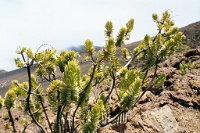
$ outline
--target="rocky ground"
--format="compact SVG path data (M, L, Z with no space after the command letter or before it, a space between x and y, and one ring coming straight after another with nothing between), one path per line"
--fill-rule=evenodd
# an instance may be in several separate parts
M200 133L200 77L200 47L195 49L194 49L183 52L177 53L160 64L159 65L158 73L164 73L168 76L163 86L147 91L139 102L134 109L127 113L129 115L125 121L125 122L110 124L104 127L99 129L99 133ZM194 68L190 70L187 69L185 74L182 74L179 65L182 61L188 62L190 61L195 64ZM18 129L22 130L21 121L23 114L15 110L14 116L16 124ZM0 133L13 132L10 130L5 131L3 126L8 119L3 120L4 111L1 110L0 115ZM29 127L27 131L30 132L35 131L35 125ZM49 112L51 114L51 118L53 118L53 114Z
M140 101L132 111L128 113L127 122L118 124L111 124L104 127L100 129L100 132L105 133L145 133L150 132L154 133L158 132L167 133L200 133L200 46L200 22L196 22L180 29L186 36L186 38L183 42L185 46L180 49L179 53L177 53L173 56L168 58L166 61L162 62L159 66L158 73L164 73L167 75L167 79L162 87L158 88L154 88L151 90L147 91ZM187 69L185 74L182 74L179 66L182 61L188 62L190 61L195 64L194 68L190 70ZM191 50L185 51L181 51L188 48L186 46L190 46ZM136 64L140 64L139 60Z
M100 129L100 133L145 133L149 132L156 133L200 133L200 48L196 48L188 51L178 53L168 59L160 64L159 65L158 73L164 73L167 75L167 79L162 87L154 88L146 93L142 98L135 108L131 111L126 123L115 124L111 124L107 126ZM186 70L186 74L181 74L181 69L180 71L179 64L183 61L188 62L190 61L195 64L194 68L190 70Z

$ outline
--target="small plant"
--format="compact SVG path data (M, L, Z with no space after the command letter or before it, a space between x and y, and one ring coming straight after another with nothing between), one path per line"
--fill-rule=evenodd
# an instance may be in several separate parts
M179 47L178 51L182 51L191 49L188 43L184 44L183 44Z
M130 19L126 24L126 26L121 28L118 33L117 37L113 37L113 25L111 21L108 21L105 25L105 35L106 39L104 48L96 52L93 42L87 38L84 45L86 53L84 59L92 64L89 69L84 75L81 75L81 69L79 59L80 55L76 52L63 50L61 53L57 54L55 49L52 47L43 51L40 51L41 46L35 53L29 48L21 47L16 52L22 57L14 59L16 64L19 68L27 68L28 82L18 83L18 81L13 81L11 86L2 100L0 98L0 107L3 106L7 109L14 133L17 132L15 128L15 123L12 117L11 109L17 104L19 109L24 112L39 129L42 133L46 132L45 128L49 128L51 133L81 132L85 133L92 132L121 118L118 123L125 121L127 112L133 108L144 94L148 90L155 86L158 87L163 84L166 77L165 74L158 75L157 73L158 63L174 53L175 53L176 49L182 42L184 35L180 32L178 32L178 28L174 27L174 23L171 19L169 12L164 12L160 20L157 14L153 14L152 17L158 28L158 35L151 37L147 34L138 46L134 49L131 55L126 48L123 48L121 52L126 65L122 65L116 54L117 47L125 46L125 40L129 40L131 31L133 30L134 24L134 19ZM110 115L111 109L110 101L113 94L118 96L115 105L120 111L115 115L111 119ZM47 88L43 88L31 71L31 67L35 64L37 66L36 71L36 75L42 79L47 81L51 84ZM129 69L128 66L135 58L143 59L144 63L142 69ZM44 106L46 100L49 104L50 108L55 115L55 120L50 121L49 116ZM29 125L27 119L23 119L22 123L24 127L23 133ZM106 92L101 90L100 85L102 84L106 85L104 87L109 88ZM151 78L148 75L150 68L154 72ZM58 78L56 71L60 71L62 73L62 77ZM46 126L42 125L45 119L49 125ZM95 97L91 104L91 96ZM141 88L145 88L143 92ZM148 78L150 81L146 82Z
M12 128L12 126L8 123L7 122L4 126L4 129L7 130Z
M4 100L1 96L0 94L0 110L3 106Z
M195 68L195 63L194 63L190 61L187 63L184 61L182 61L179 66L180 70L182 75L185 75L187 72L187 70L191 70L191 69Z
M2 118L5 120L9 120L9 114L6 112L3 116Z

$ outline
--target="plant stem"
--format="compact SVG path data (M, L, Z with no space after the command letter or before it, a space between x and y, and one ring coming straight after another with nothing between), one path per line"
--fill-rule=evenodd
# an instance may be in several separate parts
M92 81L94 77L95 70L96 70L97 65L95 62L93 69L90 79L90 80L87 85L79 95L80 95L84 92L86 88L88 88ZM72 125L71 132L74 133L75 131L74 125L75 123L75 116L77 111L81 104L80 100L79 103L75 110L73 114L72 121Z
M115 76L113 70L112 73L112 83L110 87L108 96L107 96L105 101L104 104L107 102L115 86Z
M158 62L158 57L156 57L156 64L153 77L148 85L143 92L139 97L138 99L137 97L137 99L132 107L133 109L135 106L146 92L146 91L151 89L153 86L154 85L153 82L157 74Z
M8 112L10 120L12 124L13 130L14 133L17 133L14 122L10 109L8 109Z
M60 126L61 122L60 124L60 118L62 106L60 104L60 92L58 89L57 93L58 107L57 116L57 120L56 118L57 122L57 129L59 133L61 132L61 127Z
M141 53L146 51L146 49L140 51L130 59L125 66L126 67L128 67L129 64Z
M27 133L25 131L28 125L24 126L24 128L22 132L23 133Z
M45 130L39 122L38 124L38 122L34 116L31 110L30 103L30 99L32 87L31 77L30 66L31 65L27 64L28 77L29 81L29 87L28 94L26 95L28 95L26 99L27 107L28 107L28 111L34 123L39 127L41 132L44 133L46 133Z
M51 133L53 132L50 121L49 120L48 116L43 103L41 99L41 96L39 96L41 105L42 105L42 108L45 115L47 121L50 129L51 131Z
M72 126L71 131L73 133L75 132L74 123L75 125L75 115L77 111L81 104L80 105L80 101L79 103L73 114L72 122Z
M64 127L64 133L69 132L70 132L70 120L69 118L68 120L68 115L70 119L70 114L69 112L66 112L65 122Z
M158 53L158 47L156 50L156 57L155 55L156 60L155 64L156 66L155 67L154 74L152 79L141 95L140 95L138 99L137 97L137 99L133 105L132 108L136 107L135 106L142 97L146 92L148 90L152 88L154 84L153 83L154 80L157 75L157 73L158 65L159 61L157 53ZM154 37L153 42L155 42L158 35L159 34L161 33L161 30L159 30L158 34ZM142 84L144 84L144 80L148 72L148 68L147 71L146 71L144 79L143 78ZM152 52L150 48L149 46L149 50ZM153 53L152 54L153 56Z
M101 123L101 125L99 126L103 127L111 123L119 117L124 111L122 111L120 112L112 118L110 119L111 120L105 123Z

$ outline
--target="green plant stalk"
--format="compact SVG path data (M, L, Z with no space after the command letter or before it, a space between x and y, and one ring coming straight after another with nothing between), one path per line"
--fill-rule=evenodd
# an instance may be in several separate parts
M57 120L57 129L59 133L61 132L61 121L60 120L61 116L61 112L62 106L60 104L60 92L58 89L57 94L58 106L57 117L56 122Z
M65 133L66 127L64 125L64 130L63 127L62 117L65 107L67 106L65 105L63 106L62 106L60 114L61 118L60 116L60 124L61 128L64 132ZM67 117L66 115L65 123L63 124L66 125L66 121L68 120L66 120L67 118ZM66 114L67 114L67 113L66 112Z
M30 107L30 97L32 88L31 75L30 65L28 64L27 63L27 68L29 83L29 87L28 94L26 95L28 95L26 99L27 104L28 108L28 111L31 117L35 124L39 127L41 132L44 133L46 133L45 130L41 124L39 123L38 122L35 117L34 117Z
M41 96L39 96L41 105L42 105L42 108L45 115L47 121L50 129L51 131L51 133L53 132L49 119L46 111L43 103L42 104Z
M154 80L157 75L157 73L158 65L159 61L157 53L158 52L158 48L157 47L156 56L156 63L154 64L156 64L153 77L152 79L146 88L140 96L136 99L135 103L134 103L132 108L136 107L135 106L146 92L148 90L152 88L154 84L153 85ZM154 37L153 42L155 42L157 37L160 32L161 34L161 30L159 30L157 35ZM147 75L148 71L148 68L147 71L146 71L144 79L143 78L142 85L144 82L144 80ZM148 49L152 50L150 48L150 47Z
M27 133L25 131L27 128L29 124L25 125L23 130L22 133Z
M64 129L64 133L71 131L70 130L70 120L68 120L68 116L71 114L68 112L66 112L65 122L64 126L65 124ZM63 110L64 110L64 109L63 108Z
M107 122L105 123L101 123L100 126L103 127L111 123L117 119L119 116L120 118L120 115L125 111L121 111L117 114Z
M142 50L135 55L129 60L125 66L126 67L128 67L131 62L141 53L146 51L146 49L145 49L143 50Z
M139 96L133 105L132 109L133 108L135 107L135 106L146 92L147 91L151 89L154 85L154 83L153 83L155 78L157 75L158 61L158 55L156 58L156 64L153 77L148 85L141 95Z
M71 132L74 133L75 131L74 124L75 120L75 116L77 111L81 104L81 102L79 102L79 103L75 110L73 114L72 121L72 125ZM80 94L80 96L82 92L83 93L84 92L87 87L88 89L88 87L91 83L94 77L94 75L97 65L95 62L94 65L93 70L91 75L90 80L87 85Z
M115 76L113 70L112 72L112 83L110 87L108 96L107 96L105 101L104 104L107 102L110 97L110 96L112 92L115 87Z
M15 125L11 112L9 108L8 111L8 112L11 124L12 124L13 130L14 133L17 133L15 126Z

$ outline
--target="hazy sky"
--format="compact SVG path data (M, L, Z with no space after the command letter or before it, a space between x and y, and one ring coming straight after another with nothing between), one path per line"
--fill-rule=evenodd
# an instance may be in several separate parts
M109 20L113 22L115 36L120 28L125 25L130 18L134 18L135 21L134 30L131 35L131 40L126 43L128 43L142 39L145 34L155 35L156 31L156 27L151 17L152 13L157 13L160 17L167 9L171 13L177 27L181 27L200 20L200 0L56 0L0 0L0 44L1 48L0 57L0 69L4 69L8 71L15 69L14 58L20 56L15 53L18 46L26 46L35 50L42 44L49 44L59 50L64 49L70 46L83 45L85 40L89 38L93 41L95 45L104 46L105 42L104 31L104 25Z

